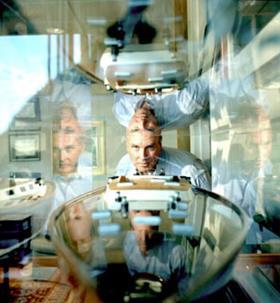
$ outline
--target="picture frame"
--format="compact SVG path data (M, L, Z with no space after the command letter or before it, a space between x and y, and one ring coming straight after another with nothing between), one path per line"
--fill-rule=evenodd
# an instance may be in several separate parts
M97 120L99 121L93 121L90 123L90 127L87 128L86 135L87 145L86 143L87 148L87 152L90 152L92 156L92 171L93 175L100 175L105 174L106 168L105 170L106 165L105 160L105 122L101 120Z
M41 149L40 134L39 132L37 133L13 133L9 134L9 158L10 162L15 162L36 161L40 161L41 157Z
M15 118L12 122L9 129L11 132L25 131L37 131L41 130L40 122L38 121L33 122L31 121L27 121L23 119L19 119Z

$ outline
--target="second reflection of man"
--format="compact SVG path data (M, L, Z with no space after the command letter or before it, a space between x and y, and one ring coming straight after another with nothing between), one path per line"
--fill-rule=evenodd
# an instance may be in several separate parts
M154 226L139 222L137 219L147 218L161 215L159 211L143 210L135 210L129 212L129 218L132 230L128 232L124 241L124 254L130 275L134 278L135 282L138 286L141 286L141 278L145 280L150 278L153 281L158 281L154 286L160 287L154 291L166 295L175 292L183 293L187 287L187 281L188 277L186 269L187 267L187 259L186 248L170 236L163 232L159 231L159 225ZM153 290L153 283L151 283L151 287ZM159 281L163 281L160 286Z
M55 114L53 128L53 168L54 174L53 178L56 188L51 210L50 209L49 218L54 210L63 203L79 195L91 190L92 186L91 176L85 174L80 170L87 160L87 154L84 155L85 139L83 130L77 116L76 109L70 102L64 102L56 105L54 111Z
M91 218L90 214L83 204L84 203L78 202L80 203L75 203L66 208L66 231L65 229L66 238L69 238L69 243L72 248L80 258L91 266L92 270L91 275L95 276L103 272L106 268L107 263L105 258L104 249L101 241L93 237L93 222Z

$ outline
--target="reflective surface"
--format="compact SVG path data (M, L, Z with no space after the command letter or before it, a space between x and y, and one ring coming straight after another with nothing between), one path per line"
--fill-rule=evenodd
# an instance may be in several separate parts
M278 192L276 184L279 177L279 159L278 154L279 146L277 135L279 128L278 122L279 116L279 78L270 72L271 65L279 66L279 53L277 49L280 43L275 30L279 23L279 12L269 20L264 28L257 33L252 33L252 40L240 51L233 46L232 54L222 58L220 65L224 65L222 76L214 71L211 83L210 104L210 123L212 139L212 190L230 199L245 210L250 217L254 217L256 222L262 222L265 226L272 214L276 225L267 224L268 229L279 235L279 229L274 227L279 224L278 216L280 203L268 197ZM259 244L274 237L270 232L260 232L258 226L252 226L252 232L248 238L247 243ZM264 72L267 76L265 79Z
M48 223L55 210L68 201L105 185L109 177L119 175L130 177L136 174L187 176L193 185L217 193L245 211L251 223L242 252L279 253L279 116L280 112L279 75L280 66L279 1L245 0L152 0L62 0L54 1L2 0L0 4L0 112L0 180L1 188L0 213L24 218L28 212L32 217L29 233L31 237L39 232L42 238L49 233ZM51 186L49 195L33 205L29 194L16 198L9 194L15 190L14 185L26 179L36 182L39 177ZM210 223L215 225L215 235L221 230L219 216L216 212ZM9 234L10 239L1 243L2 248L9 249L15 239ZM85 232L89 225L73 231L87 235L86 243L91 236ZM2 237L8 231L4 229L0 231ZM16 238L17 244L26 241ZM226 216L227 210L222 208L221 212ZM81 254L87 247L81 245ZM83 272L83 263L77 270Z
M70 276L74 276L105 302L150 302L161 301L169 298L176 301L189 300L210 294L227 283L232 275L232 265L239 251L247 232L248 222L245 214L229 202L216 195L197 190L193 191L190 186L180 189L176 185L173 190L166 191L165 185L161 185L163 191L160 205L156 200L156 195L151 191L155 186L155 176L144 182L151 185L151 189L140 189L141 185L139 178L127 180L123 186L118 185L119 191L114 191L114 185L108 185L104 195L104 189L88 194L69 202L56 211L53 221L52 235L60 256L63 256L64 264L63 270ZM127 216L121 209L117 210L112 204L118 204L113 197L123 197L127 197ZM179 190L182 199L175 211L170 204L164 204ZM130 199L130 192L133 198L135 190L141 192L142 198L135 199ZM126 185L128 181L134 183L135 189ZM233 233L236 241L231 241Z

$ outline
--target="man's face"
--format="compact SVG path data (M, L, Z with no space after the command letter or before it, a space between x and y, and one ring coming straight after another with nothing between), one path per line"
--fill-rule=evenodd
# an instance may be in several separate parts
M131 160L133 164L139 172L144 174L152 171L155 169L157 161L161 151L161 136L151 131L145 130L140 131L130 132L127 139L127 149Z
M133 164L139 172L144 174L152 171L155 169L157 161L161 151L161 137L160 130L158 127L157 122L154 116L147 113L143 113L143 109L139 109L131 119L129 127L127 131L127 150L129 154L131 160Z
M60 119L55 126L56 127L53 135L54 157L54 168L55 172L61 175L67 175L76 171L79 156L83 150L84 146L81 140L82 130L79 122L76 118L73 113L68 107L60 109Z
M155 231L159 228L153 226L142 224L135 224L134 221L135 218L140 216L144 217L148 216L152 216L154 215L152 211L142 210L138 211L131 211L129 215L131 221L132 229L134 230L136 237L137 243L142 254L146 255L148 250L153 246L154 242L154 235ZM155 215L159 215L158 213Z
M71 239L77 248L79 253L83 253L88 251L91 241L91 232L92 222L88 213L82 204L76 204L71 206L69 210L67 223L69 235L70 235Z
M54 165L55 171L61 175L66 175L75 172L78 164L78 160L81 153L83 149L83 145L81 141L79 136L75 133L66 134L61 131L54 134Z

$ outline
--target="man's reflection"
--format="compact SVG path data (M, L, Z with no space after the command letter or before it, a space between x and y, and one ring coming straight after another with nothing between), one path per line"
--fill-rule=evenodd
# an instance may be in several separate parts
M253 218L265 216L266 205L264 190L265 180L272 175L273 167L271 159L272 143L272 134L271 123L268 114L264 108L251 102L245 102L242 104L238 104L228 106L231 113L239 113L232 116L230 121L231 125L231 135L227 142L222 143L225 151L226 143L228 144L228 154L220 155L217 152L213 160L213 190L218 193L224 196L242 208L248 214L251 219L252 225L247 237L246 244L257 245L274 236L265 229L261 230L257 224L253 222Z
M80 123L77 118L75 113L75 109L68 104L65 104L59 108L59 116L56 118L54 131L53 135L54 153L54 171L60 175L68 175L77 171L78 161L80 155L84 149L84 145Z
M186 248L173 239L169 236L159 231L159 226L154 226L136 221L140 218L147 218L160 215L160 211L142 210L137 211L130 211L129 215L129 219L131 223L132 231L128 232L124 241L124 257L125 257L129 272L132 277L141 277L141 274L150 274L164 281L163 287L168 287L169 290L162 289L162 291L182 291L186 289L187 285L187 265Z
M268 116L262 107L249 104L239 105L237 107L241 110L239 115L232 118L232 136L229 142L229 152L227 156L226 162L220 160L220 166L217 171L213 176L214 190L225 196L235 203L242 207L246 211L248 215L252 217L256 211L263 213L262 186L261 179L266 176L271 175L272 171L272 164L270 158L272 146L272 135L271 124ZM223 164L227 169L221 167Z
M103 245L101 241L93 237L93 222L90 214L82 202L78 202L80 203L75 203L66 207L65 211L66 217L66 229L64 232L69 242L69 244L79 257L92 266L92 270L95 275L103 272L106 267L106 262Z
M84 133L80 122L77 117L76 109L71 103L66 102L58 105L54 110L55 114L53 128L53 165L54 173L53 180L56 186L54 198L51 211L49 217L51 216L52 211L61 205L62 203L88 191L92 188L91 175L85 175L79 168L84 164L83 162L88 161L89 163L88 155L83 156L84 153L85 143Z
M132 228L135 234L137 243L142 254L145 256L147 255L147 251L157 244L159 244L159 237L157 237L157 233L158 227L144 224L135 224L134 219L139 216L157 216L159 215L159 211L150 211L142 210L140 211L131 211L130 214L130 219Z
M70 240L79 255L84 256L90 251L92 239L92 221L89 213L87 212L82 203L76 203L70 206L67 210L67 221L66 219L68 231L70 238Z
M126 135L127 141L127 148L128 154L123 157L119 162L116 173L118 175L149 174L153 174L158 175L164 172L167 175L184 175L190 177L193 185L210 190L210 178L206 166L197 158L193 154L170 148L163 148L162 143L161 130L153 111L145 101L140 109L136 111L131 120L127 129Z
M209 83L209 76L207 73L189 83L185 83L182 89L172 93L159 94L148 96L146 99L149 106L153 111L157 119L160 128L169 129L175 129L188 126L200 117L205 111L208 105ZM122 93L118 91L115 95L113 111L116 118L123 126L128 127L131 119L136 112L142 105L144 96L142 95L135 96Z

